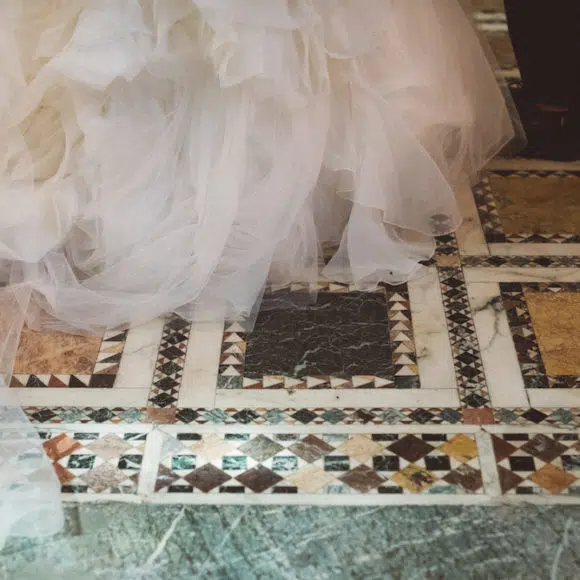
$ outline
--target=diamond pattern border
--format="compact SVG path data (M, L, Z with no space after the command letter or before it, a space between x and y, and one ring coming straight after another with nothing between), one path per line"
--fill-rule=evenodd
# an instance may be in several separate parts
M444 307L448 326L448 331L452 350L458 390L461 401L469 409L481 409L490 407L491 403L480 353L480 348L474 324L463 272L461 268L445 268L438 268Z
M540 268L580 268L580 256L543 256L461 256L462 266L470 268L506 268L517 267Z
M164 326L153 378L151 390L149 396L148 405L157 408L168 408L175 407L178 400L190 333L192 327L191 323L176 315L172 315L167 320Z
M540 243L573 244L580 243L580 235L576 234L520 233L516 235L511 235L504 232L499 212L488 177L485 177L480 183L473 188L474 195L487 243ZM533 179L565 179L573 177L580 177L580 172L572 171L509 170L493 170L488 174L504 177L515 177Z
M509 495L533 495L537 494L568 495L580 496L580 435L576 433L565 433L553 434L539 433L535 434L515 433L513 434L493 434L492 440L502 493Z
M522 374L526 388L530 389L551 388L580 388L580 376L554 376L548 375L543 362L532 319L528 308L524 291L526 288L538 292L548 292L552 293L565 292L580 292L580 284L575 283L563 284L555 283L549 284L523 283L500 283L500 287Z
M337 434L328 435L300 434L256 434L238 433L212 434L191 432L166 435L163 456L159 467L155 489L156 493L215 494L357 494L452 494L471 495L484 493L476 441L473 434Z
M387 298L387 314L393 361L393 377L363 376L356 376L348 378L331 376L309 376L297 378L286 376L264 376L259 380L244 377L244 367L247 344L246 337L247 332L242 322L226 323L223 340L218 379L218 389L323 389L420 388L420 381L413 335L412 318L408 291L406 285L395 288L381 286L375 292L385 294ZM356 291L356 287L343 284L321 282L315 285L293 284L289 290L296 292L300 291L342 293ZM276 292L271 287L269 292Z
M149 408L123 408L28 407L23 408L32 423L41 425L76 424L141 424L158 423L162 424L269 425L294 425L298 424L335 425L454 425L464 423L463 413L455 408L364 408L356 409L350 408L258 409L254 408L236 409L172 408L159 410L166 413L160 420L156 422L155 415L158 410ZM528 426L545 425L557 427L580 428L580 408L494 408L495 424Z
M87 375L73 374L13 374L10 384L10 388L113 388L118 372L127 336L128 331L107 331L103 337L92 374Z
M147 434L143 433L61 432L52 430L39 433L46 454L51 461L61 484L61 493L84 494L136 494L137 492Z

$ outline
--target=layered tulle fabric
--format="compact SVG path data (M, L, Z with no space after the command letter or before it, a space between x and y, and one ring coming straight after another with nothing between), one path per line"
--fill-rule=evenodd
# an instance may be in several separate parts
M140 322L176 309L189 316L208 317L225 305L232 314L250 313L265 282L314 281L320 276L321 247L339 248L321 275L357 284L406 281L433 249L433 236L452 232L460 222L453 186L472 175L513 136L513 125L491 67L464 11L456 0L56 0L33 2L11 0L0 7L1 87L0 96L0 269L9 285L24 285L33 291L33 303L53 319L82 330Z
M248 316L256 309L266 283L314 282L321 276L362 286L407 281L432 254L435 236L453 231L461 223L453 188L471 177L515 135L512 120L489 62L467 16L457 0L7 0L0 3L0 281L1 376L8 378L22 323L82 331L140 323L173 310L191 319ZM323 264L322 255L330 250L331 259Z

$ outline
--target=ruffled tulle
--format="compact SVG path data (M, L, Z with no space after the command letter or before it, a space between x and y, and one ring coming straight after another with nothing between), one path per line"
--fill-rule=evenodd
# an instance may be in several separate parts
M255 312L266 283L316 282L321 276L361 286L406 282L432 254L435 236L452 232L461 223L453 189L473 176L514 136L514 124L485 52L458 0L12 0L0 4L0 287L0 420L13 426L0 425L2 439L11 442L0 456L0 543L8 533L44 533L58 528L58 482L42 462L42 450L3 387L8 382L22 325L84 331L138 324L173 311L191 319L250 317ZM32 456L36 457L35 479L28 485Z
M230 316L247 315L254 307L268 278L279 285L293 281L315 282L321 275L359 285L405 282L433 252L433 237L456 230L460 221L453 187L474 175L514 134L512 119L479 40L458 0L48 0L41 2L11 1L0 6L0 71L4 81L0 90L0 274L10 288L27 288L33 292L28 322L58 323L81 330L140 323L173 310L191 318L209 318L226 309ZM321 248L337 249L321 273Z

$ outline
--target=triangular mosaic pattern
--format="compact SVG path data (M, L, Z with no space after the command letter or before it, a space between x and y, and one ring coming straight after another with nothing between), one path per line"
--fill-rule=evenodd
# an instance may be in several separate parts
M537 434L516 433L492 435L494 450L502 493L522 495L533 494L580 495L580 437L577 433Z
M483 494L483 485L476 443L472 435L456 434L339 434L325 435L303 434L254 434L238 433L212 434L191 432L166 435L155 489L157 493L206 494L356 494L421 494L426 493Z

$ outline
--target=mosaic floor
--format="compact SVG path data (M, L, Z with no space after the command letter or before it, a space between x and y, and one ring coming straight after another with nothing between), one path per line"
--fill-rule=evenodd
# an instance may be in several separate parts
M443 237L425 275L401 287L383 287L365 294L343 285L320 283L318 303L308 306L302 300L311 289L300 286L266 293L267 308L261 312L253 332L229 322L190 325L176 316L100 337L73 337L28 331L23 334L11 387L40 433L62 484L63 497L74 502L102 498L159 503L303 503L307 504L482 503L497 501L580 502L580 218L580 165L515 159L495 161L479 185L456 192L466 220L456 236ZM507 77L515 76L503 14L489 10L478 14L480 26L491 35ZM303 307L290 310L285 306L295 302Z

